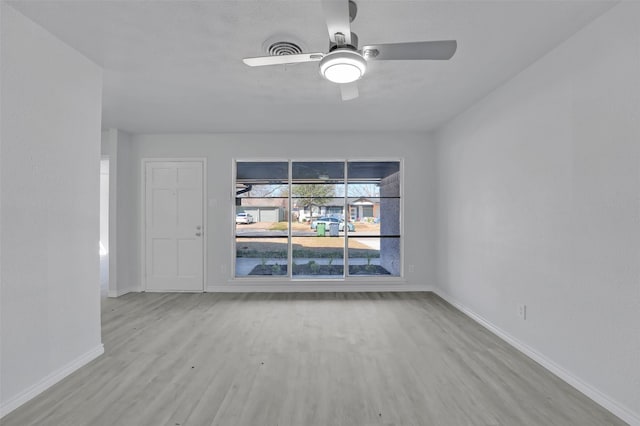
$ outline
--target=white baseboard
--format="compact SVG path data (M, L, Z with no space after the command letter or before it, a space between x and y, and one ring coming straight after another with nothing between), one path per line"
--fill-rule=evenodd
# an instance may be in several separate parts
M35 397L58 382L104 353L104 347L101 343L100 345L87 352L59 369L55 371L17 395L11 398L0 406L0 419L22 405Z
M114 290L116 291L110 290L108 292L108 297L112 298L116 298L131 292L140 292L140 290L136 289L122 289L118 290Z
M610 412L629 424L631 426L640 426L640 414L634 412L603 393L565 369L547 357L511 335L484 318L439 289L433 291L456 308L503 340L523 353L570 385Z
M289 293L304 292L429 292L434 290L432 286L419 285L402 283L361 283L351 282L347 283L343 282L335 283L328 282L316 283L290 282L286 283L244 283L239 281L226 285L216 285L207 287L205 292L229 292L233 293L254 292L291 292Z
M250 292L263 293L274 293L283 292L287 293L306 292L433 292L435 287L428 285L424 285L406 284L406 282L389 283L325 282L316 283L302 282L282 282L260 283L236 281L229 284L221 285L213 285L207 286L204 292L218 293L246 293ZM138 289L129 289L118 292L109 292L108 297L118 297L131 292L142 292ZM176 293L197 293L200 291L144 290L150 293L156 292L163 293L167 292Z

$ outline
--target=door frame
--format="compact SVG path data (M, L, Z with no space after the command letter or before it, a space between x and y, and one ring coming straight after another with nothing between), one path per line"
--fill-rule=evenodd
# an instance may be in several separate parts
M203 244L203 263L203 276L201 292L205 292L207 285L207 261L208 257L207 253L208 243L208 226L207 215L208 211L207 172L207 157L145 157L141 159L141 196L139 200L141 215L141 227L140 231L141 247L140 256L141 270L142 292L147 292L147 281L146 254L147 250L146 231L146 168L148 163L165 162L198 162L202 163L202 200L203 230L202 240ZM188 292L194 293L190 291L184 291Z

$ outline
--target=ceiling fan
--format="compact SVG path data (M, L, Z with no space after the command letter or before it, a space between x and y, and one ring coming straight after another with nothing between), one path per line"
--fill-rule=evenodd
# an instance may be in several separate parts
M453 56L457 48L456 40L425 41L364 45L359 51L357 35L351 32L350 23L355 19L357 12L357 7L355 2L351 0L322 0L322 5L328 29L330 44L328 53L307 53L291 54L244 58L243 62L250 67L299 63L308 62L319 62L320 74L328 80L340 85L342 100L350 100L358 97L358 87L356 82L365 74L368 60L448 60Z

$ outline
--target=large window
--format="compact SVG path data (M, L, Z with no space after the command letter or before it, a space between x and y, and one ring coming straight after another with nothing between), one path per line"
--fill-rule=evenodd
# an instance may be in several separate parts
M297 161L237 161L235 181L235 277L289 277L293 279L343 279L353 277L396 277L401 275L401 236L400 161Z

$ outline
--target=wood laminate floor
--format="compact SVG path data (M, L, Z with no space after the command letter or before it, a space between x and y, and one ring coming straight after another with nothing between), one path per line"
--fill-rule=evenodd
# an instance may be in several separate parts
M273 426L388 425L540 425L583 426L624 425L621 421L431 293L158 294L141 292L103 301L102 316L105 354L0 420L1 426L52 425L189 426L222 425Z

